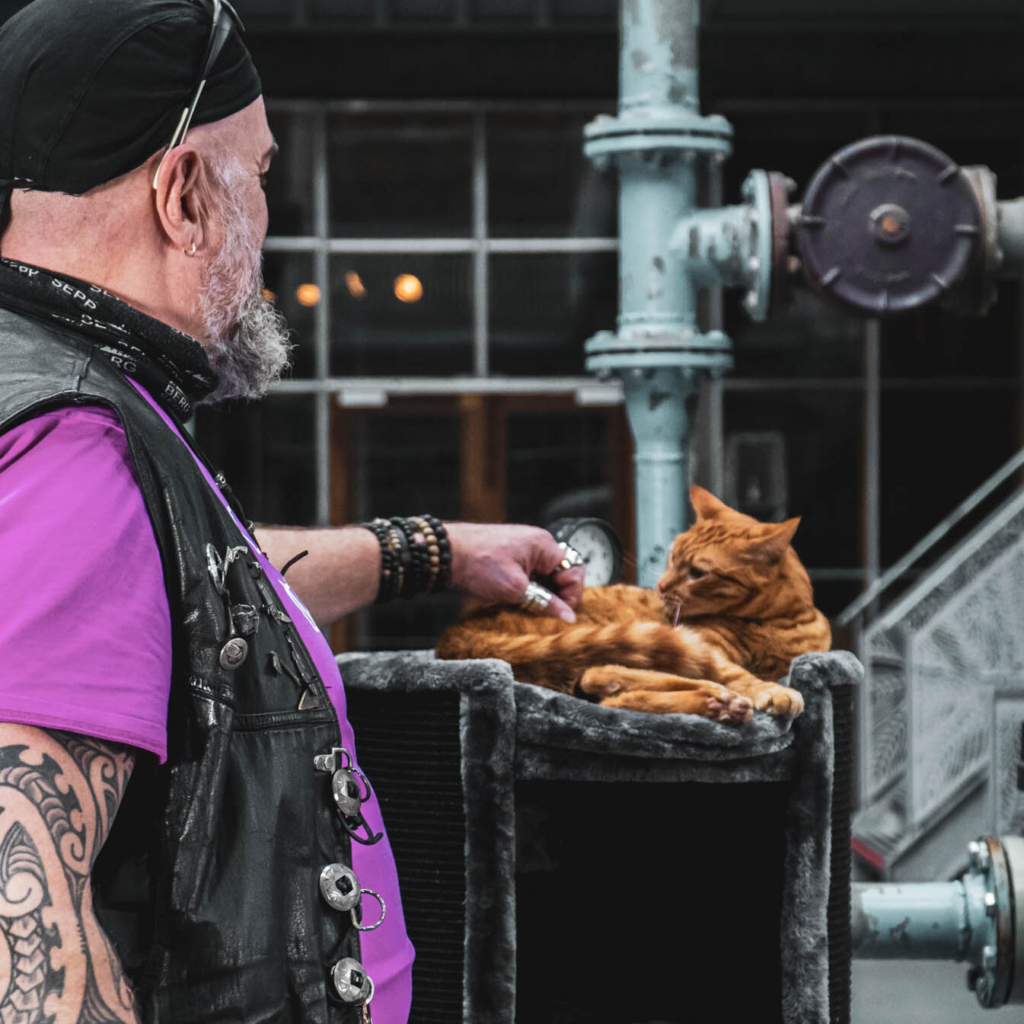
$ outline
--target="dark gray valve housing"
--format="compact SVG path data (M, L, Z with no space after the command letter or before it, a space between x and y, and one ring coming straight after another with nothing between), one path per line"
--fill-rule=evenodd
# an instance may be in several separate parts
M946 295L964 277L982 245L982 216L976 194L962 168L944 153L923 141L903 136L876 136L853 143L833 155L815 174L806 191L796 229L798 246L808 284L822 295L861 315L883 316L916 310Z

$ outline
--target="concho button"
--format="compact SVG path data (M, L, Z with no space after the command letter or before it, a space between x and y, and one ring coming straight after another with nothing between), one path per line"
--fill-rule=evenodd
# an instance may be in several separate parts
M242 637L232 637L221 649L219 656L219 662L224 669L234 670L243 664L248 654L248 644Z
M332 970L332 978L337 993L344 1002L351 1004L366 1003L373 993L373 983L360 962L352 958L344 958L337 963Z
M320 875L320 887L322 895L331 907L339 911L349 911L359 903L361 890L357 877L352 869L340 863L333 863L324 867Z
M344 769L340 769L334 772L332 779L332 790L335 802L342 813L349 815L354 815L359 811L361 804L361 791L358 783L352 773Z

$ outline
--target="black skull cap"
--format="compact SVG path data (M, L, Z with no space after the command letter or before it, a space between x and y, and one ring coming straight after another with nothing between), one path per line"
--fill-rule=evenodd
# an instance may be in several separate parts
M212 26L212 3L195 0L34 0L0 27L0 221L11 187L79 195L136 168L168 144L199 80ZM245 108L261 94L259 75L234 25L209 75L191 125L216 122Z

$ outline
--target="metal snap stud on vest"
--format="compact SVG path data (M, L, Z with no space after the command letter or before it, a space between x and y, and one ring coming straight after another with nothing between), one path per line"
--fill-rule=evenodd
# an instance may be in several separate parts
M350 911L360 902L361 890L357 877L352 869L340 863L332 863L322 869L319 881L322 895L331 907L339 911Z
M337 993L344 1002L352 1004L366 1003L372 998L374 987L373 983L360 962L352 958L343 958L332 969L332 978Z
M219 662L224 669L234 670L243 664L248 654L248 644L242 637L231 637L222 648L219 655Z
M359 785L352 773L344 769L338 769L332 777L332 790L335 802L342 814L353 815L359 811L362 801L362 793Z

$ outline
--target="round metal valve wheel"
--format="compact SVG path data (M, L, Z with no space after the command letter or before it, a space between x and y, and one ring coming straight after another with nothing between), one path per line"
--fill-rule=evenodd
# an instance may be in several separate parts
M916 310L941 297L963 277L981 243L982 216L975 193L960 167L941 151L918 139L896 136L878 136L859 141L837 152L816 172L806 191L797 225L797 241L806 276L812 288L858 313L879 316Z

